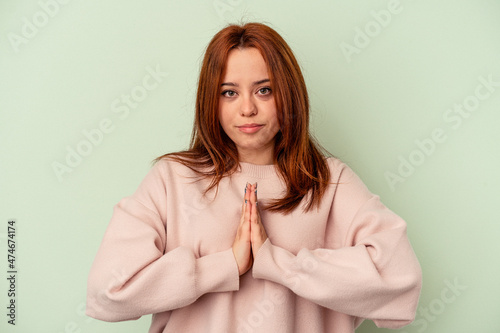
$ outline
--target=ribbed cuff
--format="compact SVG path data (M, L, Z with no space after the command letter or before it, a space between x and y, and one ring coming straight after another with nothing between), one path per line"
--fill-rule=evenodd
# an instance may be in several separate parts
M239 274L237 264L234 257L232 249L231 248L227 250L202 257L196 260L195 285L196 293L197 297L210 292L221 292L239 290Z
M283 285L283 270L281 266L288 267L290 266L294 256L287 251L278 247L272 245L268 237L259 250L253 264L252 273L252 277L260 279L264 279L278 283ZM278 260L280 264L276 261Z

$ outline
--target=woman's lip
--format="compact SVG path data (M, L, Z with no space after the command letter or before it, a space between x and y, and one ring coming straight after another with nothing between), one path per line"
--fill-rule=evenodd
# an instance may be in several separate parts
M264 125L258 124L244 124L246 125L237 126L237 128L241 131L245 133L254 133L260 130Z

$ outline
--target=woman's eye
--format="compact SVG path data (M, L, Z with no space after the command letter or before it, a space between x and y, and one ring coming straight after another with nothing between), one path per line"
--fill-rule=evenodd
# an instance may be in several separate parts
M236 93L235 92L230 90L227 90L222 92L222 96L229 97L231 97L235 96Z
M271 89L268 87L263 88L259 89L259 93L262 95L267 95L271 93Z

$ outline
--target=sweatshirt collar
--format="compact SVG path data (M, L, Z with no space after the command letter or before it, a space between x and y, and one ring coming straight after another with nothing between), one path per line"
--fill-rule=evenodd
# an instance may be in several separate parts
M245 162L240 162L240 165L239 172L248 176L261 179L267 178L276 177L277 173L277 170L275 165L258 165Z

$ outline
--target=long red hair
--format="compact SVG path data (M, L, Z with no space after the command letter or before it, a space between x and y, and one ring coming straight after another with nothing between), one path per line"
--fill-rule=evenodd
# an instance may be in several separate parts
M223 177L230 175L238 169L239 161L236 147L223 130L219 121L219 108L220 88L228 55L232 49L253 47L259 50L267 64L271 87L275 100L280 127L280 131L275 138L274 163L287 186L287 192L284 197L275 199L266 206L267 210L288 213L295 209L306 195L310 193L306 211L319 204L330 179L330 174L323 149L314 141L309 132L309 102L305 82L299 66L290 48L281 36L271 28L261 23L248 23L244 25L230 25L218 32L210 42L206 50L199 77L194 125L189 150L162 155L155 160L167 157L179 161L204 177L210 178L211 182L206 191L216 188Z

